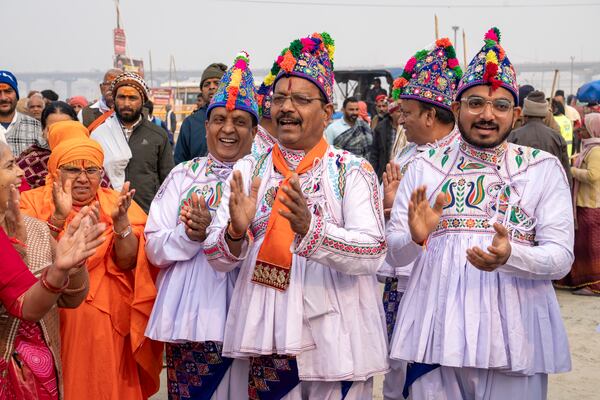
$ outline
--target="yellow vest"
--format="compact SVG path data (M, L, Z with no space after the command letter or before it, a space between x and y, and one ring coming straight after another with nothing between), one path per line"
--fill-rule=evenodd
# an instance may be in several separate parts
M564 115L561 115L553 117L559 126L561 135L565 140L567 144L568 155L570 156L572 155L573 137L573 123L569 118Z

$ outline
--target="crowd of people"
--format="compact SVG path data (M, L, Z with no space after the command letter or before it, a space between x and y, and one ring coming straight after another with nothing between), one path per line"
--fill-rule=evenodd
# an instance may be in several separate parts
M240 51L230 66L213 62L202 73L198 110L184 120L175 144L172 109L165 122L155 119L146 81L135 73L112 69L105 74L96 103L76 96L63 103L52 91L32 92L21 102L16 76L0 70L0 300L3 307L0 325L0 399L147 399L158 391L164 361L169 400L282 399L372 399L374 377L384 375L384 399L546 399L549 375L571 370L569 347L554 287L573 289L575 294L600 295L600 248L593 242L600 234L600 113L588 107L584 116L566 103L563 92L550 99L532 87L520 86L496 27L486 32L483 44L463 73L451 42L445 37L410 58L388 94L377 81L364 102L351 96L342 103L343 118L334 120L334 40L324 32L297 39L279 53L263 83L256 88L248 53Z

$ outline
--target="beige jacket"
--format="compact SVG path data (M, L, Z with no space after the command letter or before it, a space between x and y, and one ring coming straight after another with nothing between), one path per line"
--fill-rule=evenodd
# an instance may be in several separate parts
M577 195L576 204L578 207L595 208L600 208L600 146L597 146L590 151L585 158L580 168L571 167L573 178L579 181L579 189Z

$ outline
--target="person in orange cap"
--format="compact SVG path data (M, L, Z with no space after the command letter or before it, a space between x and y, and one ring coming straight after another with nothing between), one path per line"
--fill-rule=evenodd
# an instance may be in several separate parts
M143 231L147 216L132 199L135 191L129 189L129 182L125 183L120 193L100 186L104 156L101 145L83 135L77 135L54 146L48 164L48 174L45 186L23 193L20 206L24 213L47 222L54 236L60 237L80 207L98 203L100 221L106 224L105 241L88 260L86 265L90 276L90 290L84 303L78 309L61 311L60 315L65 399L146 399L158 390L161 365L162 346L144 337L144 332L156 295L154 283L155 271L148 262L144 250L145 240Z

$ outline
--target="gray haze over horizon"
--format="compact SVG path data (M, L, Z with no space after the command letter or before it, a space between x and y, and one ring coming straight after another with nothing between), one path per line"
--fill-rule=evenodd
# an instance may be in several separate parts
M464 0L460 2L437 0L423 1L363 0L322 0L318 6L295 1L291 4L281 4L290 0L273 1L267 0L254 1L212 0L193 1L177 0L120 0L121 17L126 34L129 57L144 59L145 71L149 70L149 50L152 54L153 70L168 70L170 54L174 56L177 70L201 70L211 62L230 63L239 50L249 51L251 58L251 67L258 69L270 68L275 56L294 39L318 31L328 31L336 42L335 62L337 67L378 66L402 66L416 51L434 42L434 14L438 15L440 35L453 39L452 25L459 25L457 53L462 64L462 28L467 34L467 56L468 62L483 44L482 37L487 29L495 25L502 31L502 43L511 61L517 63L554 61L600 61L600 43L592 33L600 16L600 1L582 0L528 0L514 1ZM105 70L111 66L113 53L113 29L117 23L114 0L61 0L45 1L23 0L2 0L5 40L0 41L0 50L3 55L0 68L16 72L71 72ZM482 6L476 8L463 6L475 4ZM423 7L435 3L438 7ZM504 7L489 7L497 3Z

